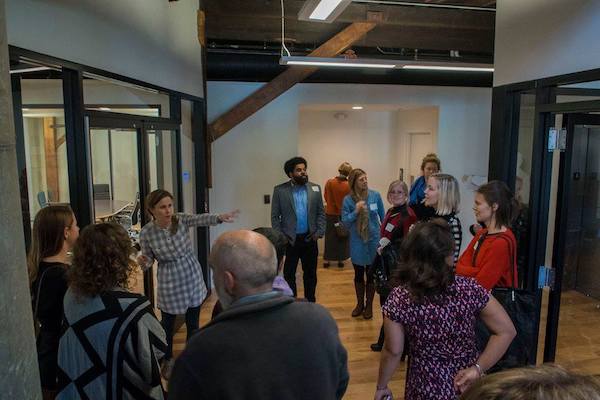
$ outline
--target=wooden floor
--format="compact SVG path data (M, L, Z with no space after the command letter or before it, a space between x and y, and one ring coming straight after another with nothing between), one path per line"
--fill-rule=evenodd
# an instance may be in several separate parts
M373 353L368 346L376 341L381 322L381 317L377 295L374 310L374 318L369 321L359 318L352 318L350 314L355 304L355 297L353 285L353 269L348 261L344 269L333 267L324 270L319 262L317 294L317 301L329 310L337 322L342 342L348 351L350 379L349 385L344 399L352 400L372 398L376 384L380 353ZM573 291L563 294L557 356L557 363L574 370L588 374L600 375L600 302ZM405 363L401 363L390 386L396 398L402 399L404 390ZM174 353L176 357L185 347L185 327L181 326L174 340ZM211 312L216 299L214 294L205 303L201 312L201 326L209 321ZM297 281L301 288L301 272L299 272Z

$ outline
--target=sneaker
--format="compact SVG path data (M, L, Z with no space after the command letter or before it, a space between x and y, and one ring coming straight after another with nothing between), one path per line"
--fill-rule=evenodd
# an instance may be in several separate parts
M161 363L160 373L163 378L168 381L170 378L172 371L174 363L174 359L164 359Z

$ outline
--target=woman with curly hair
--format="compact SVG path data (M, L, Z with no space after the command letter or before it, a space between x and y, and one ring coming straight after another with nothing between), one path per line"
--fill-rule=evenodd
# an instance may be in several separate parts
M473 279L455 276L452 268L454 243L447 224L441 220L417 224L403 241L401 247L401 254L396 276L399 286L392 291L383 307L385 340L381 358L377 386L374 398L378 400L393 395L387 386L400 360L404 346L404 341L408 339L410 361L407 371L405 399L438 400L455 399L488 369L501 358L515 335L514 326L501 305L482 287ZM484 351L478 355L475 336L475 323L479 315L492 334Z
M151 304L145 296L127 291L131 274L137 266L132 258L134 251L127 233L120 225L108 223L86 226L75 245L72 266L68 271L69 286L64 299L64 311L65 321L64 332L60 340L58 360L60 392L57 399L107 398L136 399L164 399L163 390L159 370L159 361L166 350L165 332L153 313Z
M54 398L57 382L57 356L63 316L63 300L67 287L67 271L71 262L70 257L70 252L79 235L79 228L74 214L70 206L66 204L56 204L42 208L36 215L33 226L31 246L28 255L28 267L31 285L34 316L39 327L36 343L42 390L44 398Z

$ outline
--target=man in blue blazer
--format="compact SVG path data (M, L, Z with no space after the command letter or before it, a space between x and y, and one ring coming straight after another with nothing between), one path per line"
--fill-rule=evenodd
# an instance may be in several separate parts
M306 160L301 157L294 157L284 163L284 171L290 180L275 186L272 198L271 218L272 227L283 233L288 239L284 269L284 276L296 297L297 295L295 275L299 259L302 263L305 298L312 303L316 301L315 294L317 279L317 263L318 253L317 240L324 236L326 221L320 185L308 181Z

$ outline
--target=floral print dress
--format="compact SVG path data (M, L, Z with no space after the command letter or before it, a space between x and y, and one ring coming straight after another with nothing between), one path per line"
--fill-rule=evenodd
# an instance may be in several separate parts
M409 342L409 352L410 362L407 372L405 400L418 400L433 399L438 400L457 399L459 395L454 389L453 380L459 370L474 365L478 356L475 335L476 318L489 301L489 293L473 279L457 276L454 281L443 294L424 299L422 303L416 303L407 289L403 287L397 287L390 294L382 310L385 317L403 325L406 337Z

